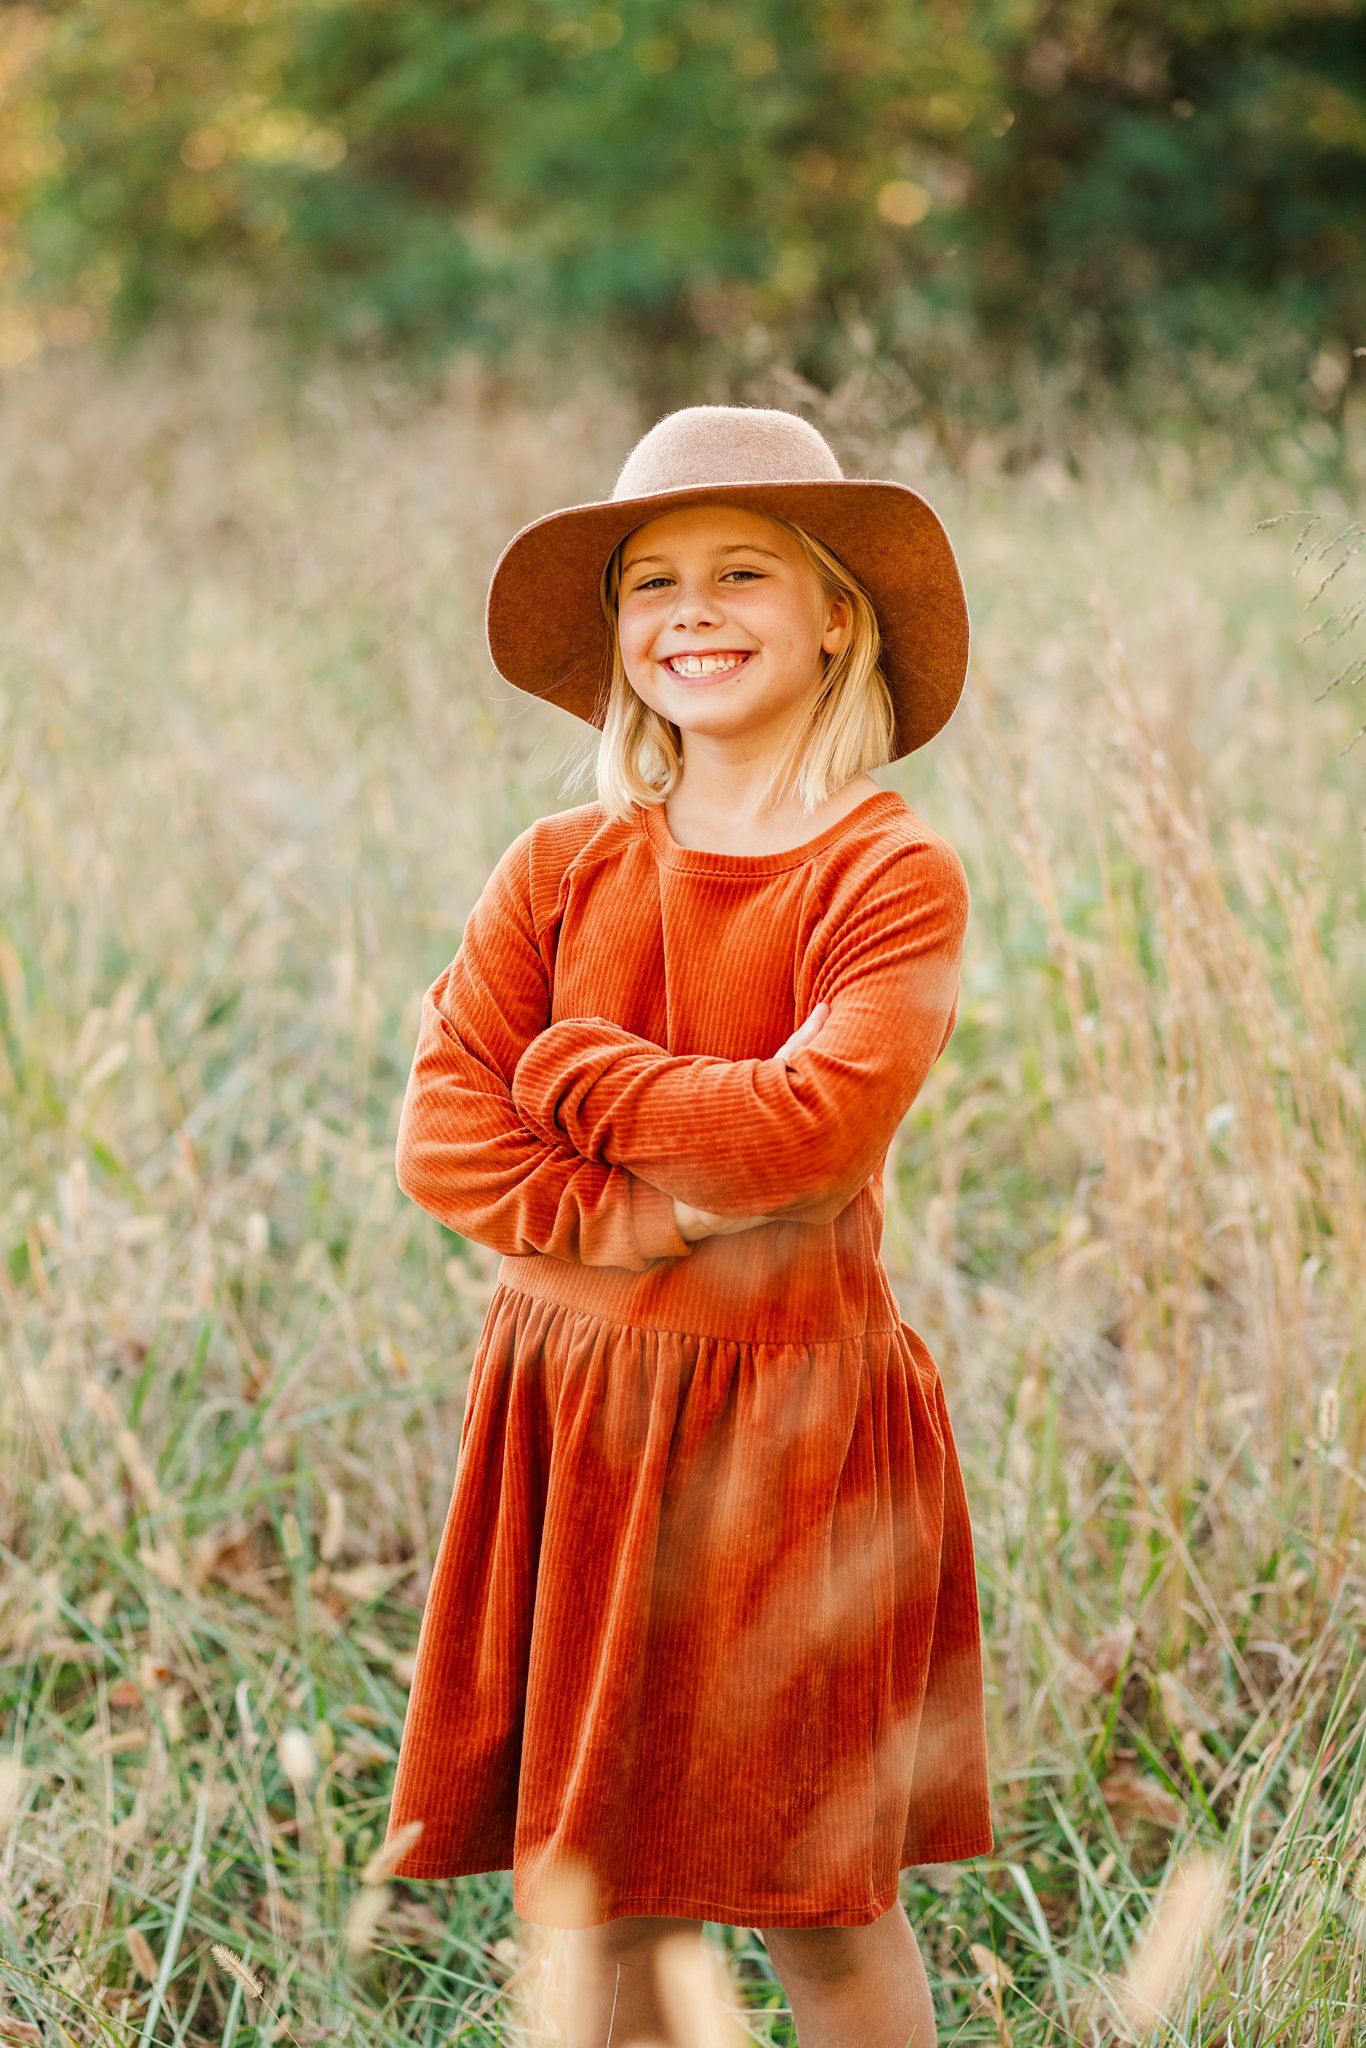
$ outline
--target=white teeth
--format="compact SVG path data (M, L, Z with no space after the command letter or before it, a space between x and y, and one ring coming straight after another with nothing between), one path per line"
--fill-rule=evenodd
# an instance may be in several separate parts
M669 658L668 664L678 675L690 677L704 677L735 666L744 659L743 655L731 654L709 655L680 655Z

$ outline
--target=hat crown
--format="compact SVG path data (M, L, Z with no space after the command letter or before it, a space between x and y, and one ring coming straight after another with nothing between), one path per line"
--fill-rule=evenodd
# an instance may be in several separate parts
M630 452L613 488L613 500L630 499L707 485L840 481L844 474L831 448L816 428L798 416L782 410L744 406L698 405L669 413L647 432Z

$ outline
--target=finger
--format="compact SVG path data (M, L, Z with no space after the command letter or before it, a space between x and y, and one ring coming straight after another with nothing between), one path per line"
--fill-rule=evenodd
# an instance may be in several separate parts
M829 1003L822 1002L817 1004L809 1016L790 1036L774 1056L785 1060L811 1042L817 1035L829 1013Z
M793 1035L793 1040L800 1045L808 1044L817 1035L829 1013L829 1003L821 1002L814 1007L812 1011Z
M699 1210L696 1214L707 1235L729 1235L745 1231L770 1220L767 1216L737 1217Z

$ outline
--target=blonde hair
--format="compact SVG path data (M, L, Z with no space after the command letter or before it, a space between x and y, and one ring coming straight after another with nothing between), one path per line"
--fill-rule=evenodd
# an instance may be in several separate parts
M808 816L851 778L892 760L896 714L880 664L881 634L872 600L837 555L806 530L783 519L773 521L796 538L828 601L838 595L848 605L850 628L843 648L826 658L825 673L804 718L798 719L776 758L760 799L761 810L795 789ZM610 654L600 702L601 738L587 741L565 784L581 781L593 759L599 803L611 818L626 818L633 804L662 805L681 777L683 762L681 729L645 703L628 681L620 651L617 621L624 539L613 552L602 575L600 595L610 634Z

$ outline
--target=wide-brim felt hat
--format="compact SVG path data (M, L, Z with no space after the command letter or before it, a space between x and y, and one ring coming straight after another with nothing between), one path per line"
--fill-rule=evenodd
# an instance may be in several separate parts
M969 654L969 618L961 574L945 528L929 502L909 486L890 481L846 477L831 447L812 425L791 412L757 407L700 405L667 414L631 449L610 498L561 508L524 526L506 546L491 577L485 622L494 667L510 683L600 727L605 712L612 646L601 600L601 577L618 542L650 519L692 504L720 501L789 521L813 534L838 556L871 598L883 638L881 663L896 714L895 759L920 747L947 722L962 692Z

